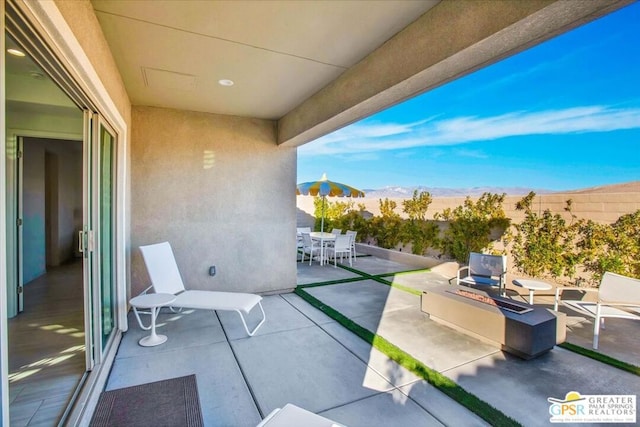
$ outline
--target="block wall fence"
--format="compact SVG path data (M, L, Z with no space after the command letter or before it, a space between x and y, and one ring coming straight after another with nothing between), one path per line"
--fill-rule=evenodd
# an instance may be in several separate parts
M620 216L640 210L640 192L622 192L620 193L557 193L536 195L532 205L540 214L548 208L552 213L561 213L566 220L570 220L570 215L564 210L567 200L572 199L572 212L579 218L590 219L596 222L606 224L615 222ZM297 196L297 218L298 226L313 226L313 196ZM434 197L427 213L428 218L432 219L434 213L441 212L447 208L453 209L463 204L466 197ZM520 223L524 217L523 212L515 209L516 203L523 199L523 195L516 196L506 196L503 206L506 216L512 219L512 223ZM374 215L380 215L379 198L365 198L356 199L342 198L328 198L329 202L353 200L356 204L364 204L367 211ZM396 212L402 216L407 217L402 211L402 204L403 198L389 198L397 203ZM471 199L476 201L478 196Z

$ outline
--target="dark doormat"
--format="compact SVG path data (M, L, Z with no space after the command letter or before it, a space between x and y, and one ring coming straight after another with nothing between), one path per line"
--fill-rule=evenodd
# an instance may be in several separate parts
M102 392L91 421L90 426L103 426L107 427L126 426L187 426L200 427L204 426L199 400L195 375L191 375L182 377Z

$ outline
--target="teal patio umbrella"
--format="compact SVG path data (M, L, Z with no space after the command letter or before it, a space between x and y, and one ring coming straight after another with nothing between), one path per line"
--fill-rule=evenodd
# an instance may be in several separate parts
M355 188L348 185L328 180L325 173L320 180L302 183L298 184L296 188L296 195L303 195L322 196L322 208L321 231L322 233L324 230L325 199L327 196L334 197L364 197L365 193Z

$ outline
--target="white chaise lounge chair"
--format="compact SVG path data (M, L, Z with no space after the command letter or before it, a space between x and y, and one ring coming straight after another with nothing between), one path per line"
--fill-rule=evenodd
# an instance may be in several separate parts
M201 290L186 290L179 271L169 242L165 242L140 247L145 264L151 280L154 293L165 293L177 295L175 300L170 307L182 308L235 311L239 314L243 325L248 335L253 336L258 329L267 319L261 303L262 297L256 294L229 292ZM243 313L248 314L257 304L262 312L262 319L254 329L250 331L245 320Z

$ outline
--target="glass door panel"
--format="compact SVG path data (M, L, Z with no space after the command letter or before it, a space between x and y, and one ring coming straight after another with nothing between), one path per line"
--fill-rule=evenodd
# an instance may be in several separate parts
M90 367L102 362L104 352L116 328L115 244L115 181L116 177L115 164L116 143L115 134L98 114L87 114L90 118L87 128L91 136L90 142L85 145L85 166L87 170L85 177L85 200L86 218L81 238L86 269L86 296L91 315L87 316L87 330L93 335L86 341L91 344Z
M114 236L115 229L114 218L115 195L114 190L115 164L115 139L113 135L106 127L104 123L100 123L99 140L99 174L98 178L99 184L99 237L100 299L102 348L104 348L115 327L115 312L116 308L114 251L115 247Z

